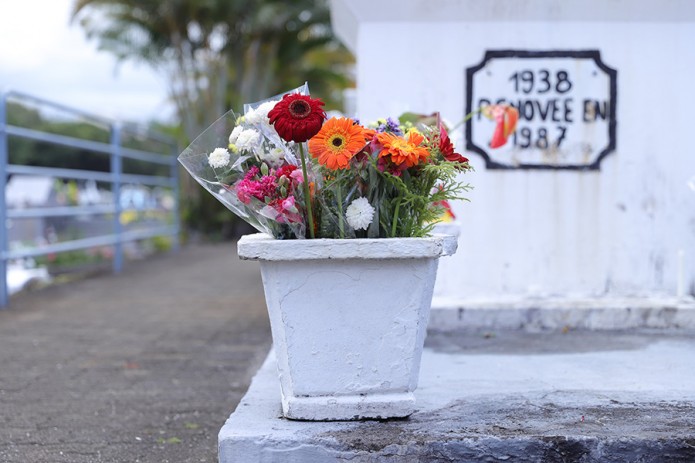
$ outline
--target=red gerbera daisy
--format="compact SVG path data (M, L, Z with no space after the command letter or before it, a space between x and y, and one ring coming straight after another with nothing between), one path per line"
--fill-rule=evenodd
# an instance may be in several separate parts
M326 117L325 111L321 108L325 103L319 99L313 99L309 96L297 94L287 94L274 107L268 114L269 122L274 125L276 131L280 137L287 141L293 141L299 143L304 142L318 133Z

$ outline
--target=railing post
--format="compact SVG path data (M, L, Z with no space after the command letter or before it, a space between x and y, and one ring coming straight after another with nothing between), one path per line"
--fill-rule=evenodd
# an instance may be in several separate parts
M0 97L0 276L2 281L0 283L0 308L7 307L9 298L7 283L7 263L6 254L8 250L6 199L6 184L7 180L6 167L8 163L8 143L6 127L7 123L6 114L6 109L7 95L1 92Z
M121 128L119 123L115 122L111 125L111 154L110 158L111 164L112 186L112 190L114 201L114 212L113 231L117 241L114 245L114 253L112 265L114 273L120 273L123 265L123 247L122 234L121 215L122 209L120 200L121 182L122 167L121 148Z
M174 224L176 233L173 238L173 250L178 251L180 247L180 203L179 163L177 158L178 152L178 146L174 144L172 145L173 157L171 168L171 177L173 184L173 192L175 200L173 215Z

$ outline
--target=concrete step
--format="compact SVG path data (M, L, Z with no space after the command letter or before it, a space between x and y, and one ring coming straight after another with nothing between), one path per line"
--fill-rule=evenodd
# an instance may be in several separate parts
M441 297L434 297L429 325L430 330L439 331L455 331L477 329L493 330L498 329L531 331L569 329L594 330L616 330L652 328L657 329L684 329L695 330L695 298L688 296L682 297L651 296L647 297L515 297L459 301Z
M630 462L634 461L695 462L695 331L673 330L630 332L561 331L538 333L516 331L435 333L429 335L423 355L419 387L416 393L419 410L406 420L389 421L337 422L300 422L281 418L279 385L272 351L255 377L249 391L219 433L220 463L243 462L493 462L502 461L527 462Z

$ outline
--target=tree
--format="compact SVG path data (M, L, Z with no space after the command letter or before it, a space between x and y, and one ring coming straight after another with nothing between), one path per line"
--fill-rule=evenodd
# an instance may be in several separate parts
M72 17L78 20L90 38L97 40L100 48L114 54L120 60L132 59L147 63L167 75L170 95L174 102L187 139L192 139L229 108L239 108L243 102L254 101L299 85L306 80L311 80L312 87L333 105L337 102L336 90L341 90L351 83L346 70L353 57L335 40L330 27L328 7L325 0L153 0L76 0Z
M169 94L176 107L178 118L182 128L182 144L186 144L229 109L240 110L242 103L256 101L309 81L314 95L320 95L330 107L336 107L340 100L342 90L351 84L350 67L353 57L334 37L331 29L327 0L75 0L72 19L79 21L89 38L97 41L99 48L113 54L120 60L134 60L143 62L164 73L169 83ZM182 187L183 199L193 211L184 211L183 216L189 218L189 225L212 218L229 217L218 204L210 204L213 199L207 195L200 196L201 189L185 174Z

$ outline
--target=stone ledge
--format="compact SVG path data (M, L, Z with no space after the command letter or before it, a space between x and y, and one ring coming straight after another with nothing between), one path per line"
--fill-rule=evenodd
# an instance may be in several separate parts
M695 372L692 367L695 348L694 334L569 332L539 336L520 332L502 332L491 338L477 335L431 335L423 356L420 386L416 393L418 411L407 420L348 422L299 422L280 418L280 392L272 353L254 379L251 388L219 433L220 462L323 462L340 461L375 462L584 461L695 461Z
M559 298L512 298L505 300L480 300L458 301L434 297L429 325L432 331L489 330L515 330L534 331L570 329L594 330L655 329L695 329L695 299L691 297L678 299L665 297Z
M437 258L454 254L457 249L458 244L455 236L438 234L421 238L390 238L368 239L321 239L277 240L266 234L258 233L250 235L245 235L237 242L237 250L239 258L243 260L282 261L337 259L404 259Z

